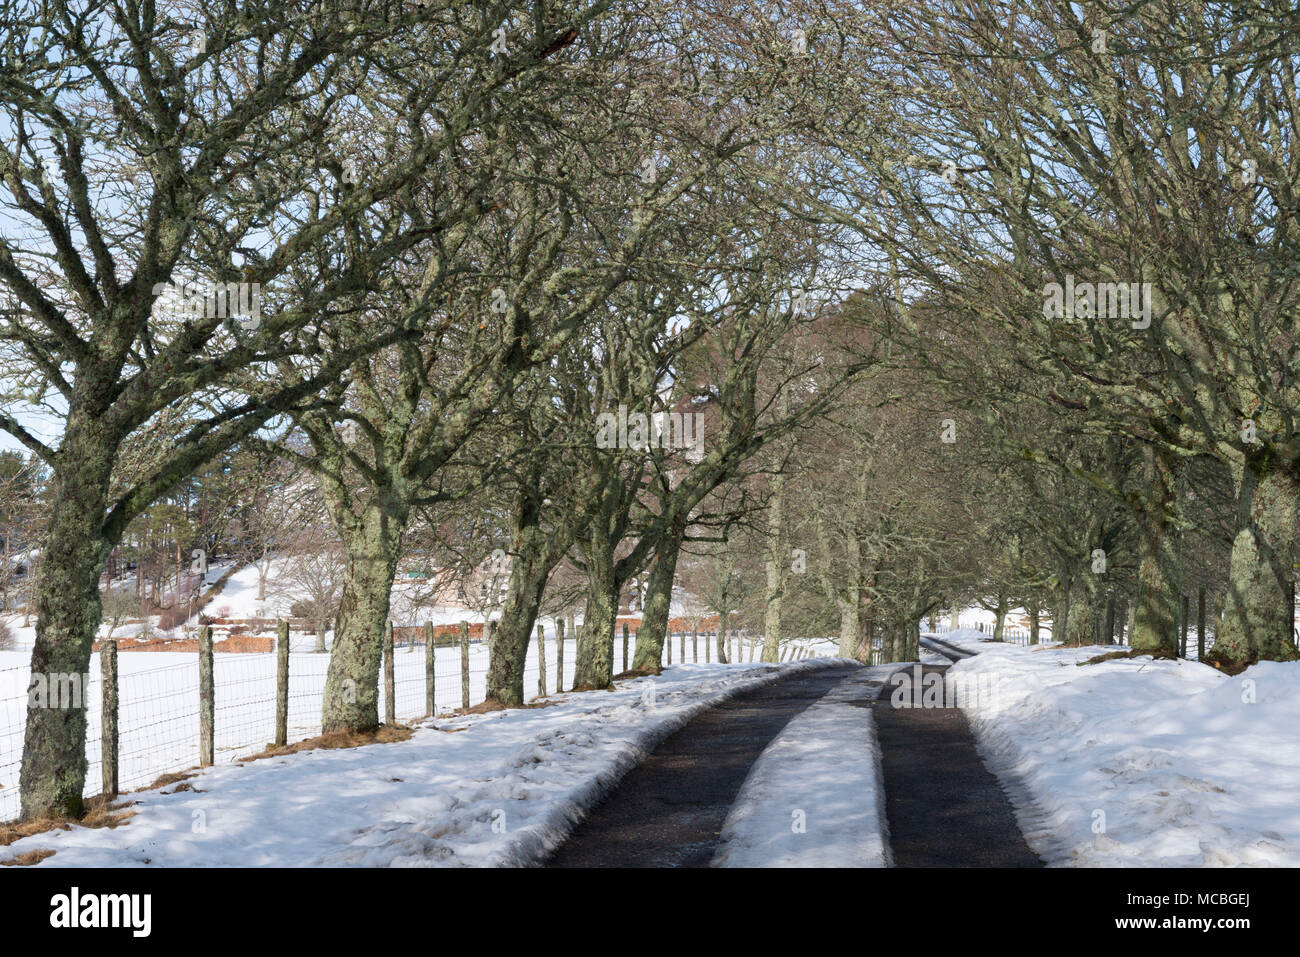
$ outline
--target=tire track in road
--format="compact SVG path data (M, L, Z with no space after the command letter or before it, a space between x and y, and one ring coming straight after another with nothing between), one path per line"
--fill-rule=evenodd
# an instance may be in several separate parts
M543 866L556 867L708 867L714 855L722 826L753 763L787 723L861 666L847 664L798 673L730 699L700 714L664 741L583 820Z
M896 675L907 674L909 685L915 681L915 665L909 665L888 680L877 699L875 715L891 850L896 867L1040 867L1043 862L1030 850L1018 825L1013 805L998 781L981 760L966 717L959 707L916 707L911 693L901 696L908 706L896 707L893 703ZM933 639L923 639L927 646L955 661L974 653ZM949 666L920 665L922 675L945 675Z

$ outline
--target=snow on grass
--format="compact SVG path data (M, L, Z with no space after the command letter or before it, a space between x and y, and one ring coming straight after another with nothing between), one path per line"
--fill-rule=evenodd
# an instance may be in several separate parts
M190 768L199 762L198 655L192 652L124 652L119 654L119 783L124 790L145 786L162 774ZM263 749L274 736L276 654L226 654L214 654L214 731L217 763L226 763ZM0 821L12 819L19 813L19 774L24 736L30 669L30 652L0 652ZM292 644L305 652L290 654L288 741L294 742L320 733L322 696L330 655L310 653L316 639L310 636ZM396 721L407 721L425 716L425 648L397 647L394 654ZM88 731L86 797L99 793L101 786L101 708L100 656L93 655L86 692ZM435 698L439 713L462 707L461 656L458 646L438 646L435 651ZM485 643L475 640L469 646L470 704L485 700L489 656ZM539 687L536 642L530 645L524 673L524 692L531 697ZM556 689L556 642L549 640L546 649L547 690ZM577 653L576 640L565 641L565 683L571 687ZM616 668L621 664L621 642L616 648ZM635 638L629 641L629 657L635 654Z
M194 652L124 652L119 653L119 783L124 790L145 786L161 775L197 765L199 744L198 657ZM276 657L274 653L214 654L215 742L217 763L230 762L263 749L274 736ZM30 650L0 651L0 821L12 820L19 812L19 778L30 678ZM330 655L314 653L315 635L291 635L288 737L290 743L319 734L322 694ZM425 648L399 644L394 653L396 721L409 721L426 715ZM101 709L100 656L92 655L86 693L88 731L86 745L88 766L85 794L91 797L101 789ZM462 707L461 658L459 646L438 646L435 653L435 699L439 713ZM485 700L489 658L486 644L475 639L469 645L470 705ZM548 623L545 646L546 690L556 689L558 651L553 627ZM531 697L538 689L538 654L536 641L530 643L524 669L524 692ZM571 687L577 655L576 639L565 640L564 683ZM800 640L789 642L788 654L798 645L815 654L834 654L827 641ZM621 639L615 639L615 670L624 671ZM636 655L635 633L628 643L628 662ZM680 639L673 641L674 662L680 657ZM698 653L703 662L706 642L699 641ZM245 590L255 596L255 579Z
M883 867L889 865L879 753L871 707L886 677L900 666L884 665L857 671L792 720L764 750L750 772L722 829L722 842L712 863L721 867Z
M1300 866L1300 734L1300 663L1262 662L1235 678L1190 661L1134 658L1077 667L1077 661L1116 650L1115 646L1026 648L984 643L976 656L954 665L950 675L991 677L995 693L968 699L964 705L984 757L1016 801L1027 841L1050 864L1083 866Z
M701 711L734 694L801 670L835 664L831 659L817 659L786 665L676 665L658 677L619 682L615 691L562 695L545 707L438 719L425 724L407 741L348 749L315 751L205 769L175 788L126 795L137 815L114 829L77 827L35 835L1 849L5 859L44 847L57 852L37 866L505 866L536 864L562 841L579 818L664 738Z

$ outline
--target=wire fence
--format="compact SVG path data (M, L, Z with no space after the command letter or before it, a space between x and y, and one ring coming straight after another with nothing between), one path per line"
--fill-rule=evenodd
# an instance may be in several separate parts
M1024 646L1052 641L1049 627L1040 628L1036 642L1032 630L1027 628L1004 627L1002 641L1013 644ZM1179 631L1180 649L1180 656L1189 660L1199 660L1198 643L1195 624L1190 624L1185 639L1186 645L1182 646L1183 636ZM1204 647L1207 654L1213 648L1215 641L1215 633L1213 627L1208 627L1204 639ZM1118 625L1114 644L1124 646L1127 642L1126 627ZM994 633L992 625L981 622L972 630L987 633L991 641ZM934 634L946 634L951 632L951 624L939 623L930 632ZM1098 644L1107 644L1104 640ZM1296 634L1300 640L1300 632Z
M117 780L119 793L147 787L165 775L185 771L199 765L202 730L200 699L200 652L139 651L117 653ZM278 677L276 652L213 653L213 763L229 763L263 750L275 739ZM20 810L19 783L27 709L32 698L28 652L0 652L0 822L16 818ZM488 665L487 643L480 638L434 645L432 683L436 714L445 714L486 700ZM321 707L330 654L292 650L288 657L286 742L293 743L321 734ZM423 638L395 642L392 655L395 721L405 723L428 716L428 672ZM102 655L94 654L88 674L79 678L86 709L86 797L101 793L103 778L103 706ZM562 650L551 632L544 638L545 687L539 686L538 642L531 641L524 672L525 696L571 689L577 655L577 640L566 637ZM664 664L717 663L718 638L713 632L674 633L665 642ZM743 664L761 658L761 639L737 631L726 636L726 663ZM807 638L782 642L780 660L834 654L834 645ZM614 673L628 670L636 652L636 633L614 638ZM380 719L385 717L384 668L377 683Z

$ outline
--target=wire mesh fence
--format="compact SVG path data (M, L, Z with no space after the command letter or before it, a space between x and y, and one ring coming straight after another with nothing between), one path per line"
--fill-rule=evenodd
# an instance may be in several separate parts
M184 771L200 764L200 652L140 651L117 654L118 722L117 771L119 792L148 787L164 775ZM213 763L229 763L263 750L276 739L277 659L276 652L213 653ZM28 652L0 652L0 822L14 819L20 812L19 783L27 709L32 700ZM435 642L432 678L435 711L440 715L487 699L488 647L481 637L462 642ZM320 735L322 702L330 655L295 650L288 655L287 742L292 743ZM393 654L394 719L404 723L427 716L429 685L423 637L395 642ZM89 673L81 679L86 711L86 796L100 794L103 777L102 719L104 694L100 654L94 654ZM715 632L674 633L665 641L664 664L718 663L718 638ZM552 631L544 638L545 693L571 690L578 650L575 638L565 638L562 652ZM739 632L726 635L726 662L744 665L761 657L761 639ZM780 660L835 653L833 647L799 639L783 643ZM636 632L629 632L625 649L621 631L614 636L614 672L628 671L636 652ZM524 671L524 692L529 698L540 690L538 642L531 641ZM384 673L382 667L377 682L380 719L384 717Z
M1030 628L1004 627L1002 637L1003 642L1024 646L1051 642L1050 625L1043 624L1036 640ZM1179 648L1180 656L1189 660L1199 660L1199 645L1195 622L1190 622L1185 635L1179 630ZM1215 644L1215 632L1212 618L1203 639L1205 652L1208 654ZM1118 645L1125 645L1127 641L1126 627L1118 623L1114 643ZM940 635L951 632L951 624L940 622L929 632ZM993 631L992 625L980 622L974 630L987 633L992 641ZM1300 631L1296 631L1297 644L1300 644ZM1101 635L1097 643L1105 644Z

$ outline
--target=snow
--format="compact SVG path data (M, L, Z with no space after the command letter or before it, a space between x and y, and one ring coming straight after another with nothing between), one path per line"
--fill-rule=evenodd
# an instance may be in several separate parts
M721 867L889 867L880 760L871 708L861 703L874 701L884 680L900 666L894 664L862 669L835 686L828 694L795 717L765 749L750 772L723 827L720 846L711 864Z
M658 743L703 710L732 695L801 670L832 664L829 658L782 665L674 665L658 677L619 682L615 691L558 695L544 707L435 719L425 722L408 741L349 749L318 751L204 769L181 786L126 795L136 815L116 829L76 827L34 835L3 849L6 858L44 847L57 852L37 866L518 866L538 863L566 837L575 822Z
M187 769L198 763L198 669L196 652L119 652L119 783L123 790L146 786L163 774ZM216 763L228 763L264 749L274 734L276 662L274 653L250 654L217 653L214 657ZM11 619L16 651L0 651L0 822L14 818L19 813L19 771L23 743L34 627L20 628L21 615ZM314 653L316 636L308 633L291 633L288 739L291 743L320 733L320 704L330 655ZM424 648L398 644L394 653L396 721L410 721L426 714ZM231 618L284 614L294 597L258 601L256 569L250 566L237 571L207 609L210 614L229 605ZM101 708L100 659L93 654L86 694L88 715L86 796L101 790ZM436 649L435 696L439 713L462 707L461 659L458 647L440 646ZM475 638L469 648L470 704L479 704L486 696L488 657L486 644ZM421 609L417 620L441 624L482 621L484 616L457 608ZM547 690L556 688L557 654L554 620L544 620ZM524 675L524 691L531 697L539 688L536 641L529 646ZM835 654L832 641L799 639L782 643L788 655L801 646L811 654ZM564 644L565 682L571 686L577 654L577 642L571 635ZM623 671L621 638L615 637L615 671ZM629 664L636 651L635 632L629 639ZM134 632L139 626L119 627L116 638ZM673 661L680 657L680 639L673 640ZM394 587L395 597L416 587L400 585ZM221 576L223 568L210 568L209 581Z
M1081 866L1300 866L1300 754L1300 663L1261 662L1235 678L1194 662L1140 657L1078 667L1078 661L1122 649L1115 646L1026 648L975 641L969 632L945 639L978 647L979 654L954 665L949 674L992 678L996 692L968 700L964 706L986 763L999 777L1018 808L1022 828L1031 847L1051 864Z
M118 656L119 684L119 785L126 790L147 785L162 774L187 769L198 763L198 654L177 652L121 652ZM275 653L248 654L214 654L215 761L223 764L262 750L274 735L276 659ZM23 743L30 670L30 652L0 652L0 821L14 818L19 810L18 777ZM321 700L330 655L312 653L315 637L294 638L290 660L288 739L291 743L320 733ZM402 722L425 716L425 648L398 646L394 652L395 719ZM101 710L100 657L93 655L86 695L88 712L86 796L97 794L101 786ZM435 700L440 713L462 707L460 648L439 645L435 652ZM469 648L470 702L476 705L486 697L488 654L485 643L475 639ZM530 644L523 685L529 697L538 691L536 642ZM547 690L555 690L557 645L551 635L546 644ZM576 640L565 639L565 682L571 686L577 654ZM621 665L621 641L616 643L615 666ZM635 653L635 637L629 640L629 657Z

